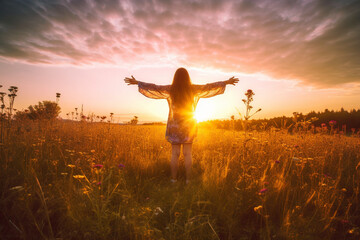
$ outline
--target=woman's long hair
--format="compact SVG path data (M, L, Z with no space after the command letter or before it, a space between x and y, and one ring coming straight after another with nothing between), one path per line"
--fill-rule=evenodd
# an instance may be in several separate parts
M189 74L185 68L180 68L176 70L170 90L170 96L172 101L175 106L179 108L188 109L192 107L193 99L194 98L191 86L192 85Z

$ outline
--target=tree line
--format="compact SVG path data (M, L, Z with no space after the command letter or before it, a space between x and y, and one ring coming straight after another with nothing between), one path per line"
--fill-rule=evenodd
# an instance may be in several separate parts
M318 112L312 111L306 114L294 112L292 117L280 116L282 117L275 117L268 119L255 119L251 120L237 119L233 116L229 119L225 120L212 120L200 123L200 125L215 127L223 129L240 130L245 130L246 123L248 126L248 130L257 130L257 131L274 129L277 130L286 130L289 132L304 130L308 131L315 130L319 131L319 128L323 129L332 130L345 133L358 132L360 128L360 109L354 109L347 111L342 108L338 111L326 109Z

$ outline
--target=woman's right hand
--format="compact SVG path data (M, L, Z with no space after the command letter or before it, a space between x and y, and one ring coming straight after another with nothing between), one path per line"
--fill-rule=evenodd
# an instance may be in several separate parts
M239 79L233 76L234 77L229 78L226 82L225 80L226 84L230 84L234 85L239 82Z
M131 74L131 78L127 77L125 77L124 81L129 85L137 85L138 83L138 82Z

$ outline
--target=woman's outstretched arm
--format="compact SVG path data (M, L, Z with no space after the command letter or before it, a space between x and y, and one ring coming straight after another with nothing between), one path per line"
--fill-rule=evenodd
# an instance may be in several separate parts
M138 85L139 91L142 94L147 97L155 99L166 99L170 97L170 85L159 85L148 83L143 82L136 80L132 75L131 78L127 77L125 77L124 81L129 85Z
M194 85L195 90L195 94L200 98L207 98L215 96L224 93L226 85L230 84L232 85L236 85L234 84L238 83L239 79L234 77L232 77L225 81L221 81L207 84L203 85Z
M230 84L235 86L235 84L239 82L239 79L233 76L234 77L232 77L225 81L226 84Z
M132 74L131 77L132 78L126 77L124 79L125 83L127 83L129 85L137 85L138 83L138 82L133 76Z

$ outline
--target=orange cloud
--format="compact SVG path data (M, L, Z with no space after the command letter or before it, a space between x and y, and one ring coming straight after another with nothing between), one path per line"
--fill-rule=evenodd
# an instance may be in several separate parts
M268 1L264 0L220 1L216 0L208 1L177 1L155 0L118 1L114 0L32 1L2 1L0 5L0 57L9 61L20 61L35 64L59 64L82 65L104 64L115 65L140 64L149 62L153 64L164 63L169 55L176 58L179 63L188 65L213 67L225 70L249 73L264 73L275 78L297 79L311 85L322 87L334 86L340 84L360 82L360 25L360 1L339 1L333 0L325 1Z

